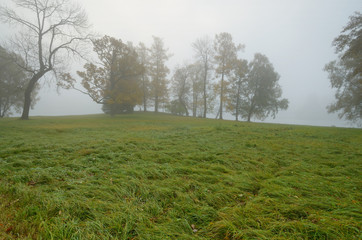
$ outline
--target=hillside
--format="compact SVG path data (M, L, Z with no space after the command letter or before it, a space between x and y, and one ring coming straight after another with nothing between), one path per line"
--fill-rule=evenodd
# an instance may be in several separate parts
M355 129L299 126L199 119L148 113L137 113L113 118L103 115L57 117L35 117L28 121L20 121L16 119L0 119L0 239L230 239L361 239L361 190L362 129Z

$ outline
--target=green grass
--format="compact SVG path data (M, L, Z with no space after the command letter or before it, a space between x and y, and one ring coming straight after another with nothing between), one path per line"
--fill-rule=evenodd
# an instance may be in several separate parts
M0 239L230 239L361 239L362 155L362 129L350 129L283 125L197 119L164 115L136 113L112 118L105 115L61 117L35 117L27 122L9 118L0 120Z

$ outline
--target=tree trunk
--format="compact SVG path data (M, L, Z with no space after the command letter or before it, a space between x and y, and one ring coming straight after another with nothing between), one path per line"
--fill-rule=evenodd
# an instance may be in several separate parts
M146 101L147 101L144 96L144 107L143 111L146 112L147 112L147 106Z
M250 122L251 120L252 115L254 110L254 103L253 102L255 101L252 101L252 103L248 113L248 117L247 121Z
M111 94L112 102L110 105L110 113L111 117L114 117L116 113L116 102L117 104L116 97L114 91L117 81L116 77L117 73L117 58L117 54L115 49L113 49L112 54L112 58L110 64L110 69L109 78L110 84L109 89Z
M224 73L222 73L221 83L220 98L220 105L219 112L220 116L219 114L219 119L223 119L222 112L223 114L223 100L224 84Z
M251 112L248 113L248 117L247 121L250 122L252 114Z
M197 113L197 103L198 105L197 101L198 101L196 93L193 93L193 117L196 117Z
M2 107L1 97L0 99L0 118L3 118L4 116L3 110Z
M46 72L42 71L36 74L31 78L27 87L24 94L24 101L23 110L21 118L23 120L28 120L29 118L29 114L31 103L31 94L37 82Z
M179 98L179 102L181 103L183 107L187 117L189 116L189 114L185 101L183 99Z
M157 94L155 97L155 113L158 113L158 106L159 108L158 104L159 106L158 96Z
M143 76L143 98L144 112L147 112L147 100L146 91L145 76Z
M240 98L241 84L241 80L239 79L237 92L237 96L236 109L236 121L238 121L239 110L240 104Z
M144 112L147 112L147 105L145 99L144 102Z
M31 94L32 90L29 86L28 84L28 88L27 86L24 96L24 101L23 110L21 118L23 120L28 120L29 118L29 114L31 102Z
M208 71L206 64L205 66L205 73L203 85L203 93L204 107L203 118L206 118L207 108L207 99L206 95L207 97L206 90L207 75L207 71Z

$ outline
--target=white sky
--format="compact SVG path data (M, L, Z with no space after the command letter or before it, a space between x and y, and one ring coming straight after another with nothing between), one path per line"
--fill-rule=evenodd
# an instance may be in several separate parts
M283 90L283 96L290 101L289 110L280 112L275 119L267 119L266 122L331 126L348 126L346 122L339 120L335 114L328 114L325 107L334 101L334 92L330 87L329 79L323 69L325 64L336 58L331 43L335 37L339 35L341 31L355 11L362 11L362 5L360 0L127 0L78 0L80 4L84 6L94 30L100 34L121 38L124 42L131 41L136 44L141 41L150 46L153 35L163 38L165 45L173 55L168 64L172 72L176 64L181 64L186 61L191 62L193 55L191 44L198 38L207 35L212 37L216 34L222 32L229 32L233 37L235 43L245 44L245 51L238 56L250 60L257 51L268 57L281 77L280 84ZM41 99L30 113L31 116L40 115L61 115L101 113L101 106L92 102L90 98L75 91L69 90L63 90L57 95L54 86L50 87L45 86L40 95ZM83 69L75 63L74 71ZM4 32L5 26L0 26L0 31ZM4 34L0 40L7 38Z

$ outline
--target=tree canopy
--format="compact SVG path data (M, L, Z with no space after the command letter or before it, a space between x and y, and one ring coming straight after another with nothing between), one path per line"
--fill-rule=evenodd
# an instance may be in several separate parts
M96 103L103 104L103 111L112 115L125 112L133 112L134 106L142 102L141 76L144 71L143 67L139 62L138 56L134 47L130 44L125 44L120 40L105 35L104 37L93 41L94 46L94 50L97 54L99 60L98 63L86 63L84 66L85 72L78 71L78 75L82 78L82 84L86 91L85 93L91 97Z
M338 112L340 118L344 118L354 123L362 124L362 15L357 11L355 15L351 16L349 22L343 29L340 35L334 39L333 43L339 56L337 60L332 61L325 66L324 70L328 72L328 76L330 80L331 87L336 89L335 97L336 101L327 107L329 113Z
M166 62L169 58L168 50L169 49L165 48L163 40L159 37L153 36L153 41L152 45L150 49L149 68L150 80L151 78L150 85L150 89L151 95L154 101L154 106L155 112L158 112L159 110L160 103L166 103L168 99L168 81L167 76L169 72L169 68L167 67Z
M248 87L246 83L247 83L248 71L249 71L248 66L248 61L244 59L236 59L234 65L230 79L230 85L231 85L229 90L228 93L227 109L234 115L235 115L235 120L238 121L240 113L241 104L241 100L243 88L244 88Z
M240 107L239 112L242 117L250 121L252 117L262 120L269 116L275 117L279 110L283 110L288 108L288 99L281 99L282 91L279 83L278 85L279 75L274 69L273 65L271 64L266 56L259 53L256 53L253 60L249 64L248 77L241 88L240 95Z
M24 101L24 93L26 86L28 82L28 74L16 63L23 64L23 59L15 54L8 51L0 46L0 118L8 116L15 112L20 112L22 105ZM37 90L37 85L36 88L33 92L32 97L32 104L35 104L36 100ZM14 59L18 60L15 63Z
M174 74L172 78L172 87L173 93L176 97L176 98L171 104L172 109L171 113L175 113L177 115L184 115L189 116L189 112L188 109L190 105L192 82L191 84L189 66L184 66L182 67L177 67Z
M93 41L94 49L99 59L93 63L89 62L84 65L85 71L78 71L78 75L82 78L82 84L85 89L84 93L90 96L94 101L103 105L103 111L112 115L124 112L132 112L136 105L143 105L145 112L151 99L153 103L154 111L158 113L160 104L164 104L164 109L174 114L189 116L191 109L193 117L206 117L206 112L213 109L213 102L216 95L220 96L219 114L221 114L225 105L230 112L235 115L237 121L239 116L250 121L254 117L262 120L269 116L275 116L279 110L287 109L289 102L285 99L281 99L282 92L278 83L279 77L267 57L261 54L255 54L254 60L249 63L243 59L238 59L237 53L242 49L242 45L233 43L230 33L220 33L214 42L214 49L211 48L211 39L199 39L193 45L196 54L194 63L177 66L169 84L168 76L169 70L165 63L170 56L167 51L161 38L153 37L153 45L149 48L141 42L136 48L130 43L125 44L120 40L107 36ZM211 91L211 73L213 63L216 63L215 76L221 77L220 81L214 82L214 91Z
M220 105L218 115L219 115L219 119L223 119L223 111L224 105L226 101L228 82L226 78L232 70L235 62L237 58L237 52L243 49L243 45L236 45L233 41L231 33L222 32L224 33L216 34L214 42L214 49L215 53L214 56L214 60L216 64L216 68L215 71L218 76L220 76L220 80L215 89L219 92L220 100Z

